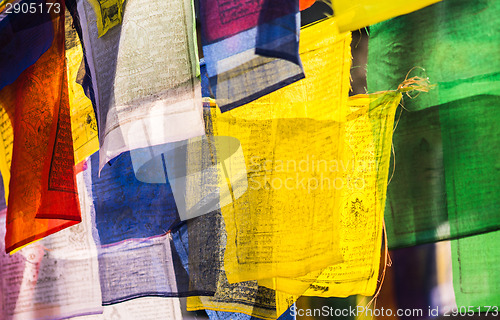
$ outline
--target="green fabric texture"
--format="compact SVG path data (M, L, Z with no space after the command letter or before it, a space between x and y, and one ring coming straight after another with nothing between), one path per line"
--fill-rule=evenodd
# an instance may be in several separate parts
M405 107L410 110L419 110L445 103L481 94L499 94L500 87L500 0L446 0L412 13L370 26L368 66L368 91L373 92L394 89L404 80L407 73L414 67L419 67L409 75L428 76L431 82L439 85L435 89L414 99L405 99ZM424 72L419 68L425 68Z
M393 177L388 187L385 216L389 245L391 249L466 236L500 229L500 169L500 150L496 146L500 145L500 136L497 129L500 118L500 100L498 96L482 95L460 100L418 111L409 112L403 111L393 138L395 154L391 168L395 168Z
M480 307L483 316L487 311L489 316L500 316L500 267L500 231L498 231L452 241L453 283L458 310L471 307L477 313Z
M368 59L367 80L369 93L396 88L405 78L409 70L416 66L423 67L431 83L436 83L438 87L411 99L404 94L403 101L405 109L396 115L399 121L393 137L394 151L391 167L394 173L388 188L385 215L389 248L393 249L441 240L454 239L500 229L500 154L499 150L500 94L500 1L488 0L473 1L447 0L415 12L371 26ZM409 76L423 76L423 71L417 68Z

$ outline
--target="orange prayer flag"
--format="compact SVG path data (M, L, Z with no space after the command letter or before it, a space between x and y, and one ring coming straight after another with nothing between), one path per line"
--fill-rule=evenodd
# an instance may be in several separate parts
M300 4L299 7L300 11L304 10L308 8L314 4L316 0L300 0Z
M5 109L11 120L14 134L7 215L5 244L6 252L10 252L27 244L82 221L81 219L73 166L74 160L65 58L64 1L58 0L60 8L59 12L51 12L54 28L54 38L51 48L41 56L37 62L23 72L15 82L0 92L0 103Z

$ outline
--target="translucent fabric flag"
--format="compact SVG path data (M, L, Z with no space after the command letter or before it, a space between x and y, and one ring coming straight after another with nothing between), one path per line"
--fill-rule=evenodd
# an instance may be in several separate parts
M499 150L490 148L500 142L495 128L499 119L498 112L490 112L498 103L498 78L500 67L498 59L492 57L498 55L498 33L490 31L498 27L499 4L494 1L472 2L452 0L437 4L423 10L372 27L369 53L368 76L368 90L375 90L394 81L397 73L401 78L414 66L423 66L431 81L439 83L435 90L414 99L405 99L404 103L409 112L402 112L394 139L394 177L389 185L386 217L389 246L395 248L476 234L500 228L499 198L495 195L500 191L500 176L495 164L500 156ZM412 35L401 39L399 32L409 26L413 29ZM391 53L396 47L398 52L397 56ZM394 49L387 50L388 44Z
M202 260L209 264L209 269L216 273L217 277L216 290L212 296L189 297L187 301L187 310L212 310L211 316L228 317L240 317L251 316L266 319L275 319L289 307L297 298L292 297L258 285L257 281L250 281L230 284L227 279L224 267L224 255L227 237L223 219L219 209L200 217L188 220L185 224L186 228L181 227L178 232L172 233L176 251L180 253L184 267L191 277L201 273L202 268L193 270L192 266L197 264L187 262L198 259L201 252L207 252L207 249L201 250L199 243L213 251L212 260ZM207 136L207 140L210 144L216 140L210 110L210 103L206 103L205 108L205 120ZM223 156L216 151L211 153L214 163ZM189 232L189 242L185 241L183 228ZM231 190L238 189L238 182L232 186Z
M103 36L108 30L122 23L123 15L123 0L108 0L104 1L100 0L89 0L89 2L92 6L95 12L96 18L96 23L99 37Z
M418 0L414 1L394 0L384 0L380 1L370 0L332 0L332 5L334 13L334 18L337 22L341 32L352 31L360 29L385 20L412 12L442 0Z
M452 241L453 273L453 282L457 305L460 315L467 314L472 310L475 314L481 312L481 316L486 314L497 317L500 315L500 306L498 306L500 299L500 274L498 266L500 261L499 249L500 243L500 232L497 231Z
M498 96L477 96L414 112L403 113L394 137L395 153L395 169L394 176L388 189L388 196L386 220L388 229L389 245L393 248L465 236L500 228L499 199L494 195L500 191L497 181L500 177L495 164L500 155L496 149L491 149L491 145L499 144L498 136L495 132L496 124L499 119L497 113L490 112L491 107L498 105Z
M69 98L71 114L71 122L74 152L75 154L75 164L79 163L83 161L98 150L99 146L97 130L97 124L92 104L85 94L81 85L77 81L79 76L79 72L83 56L82 46L74 28L72 28L73 20L69 14L66 14L66 55L68 79Z
M28 67L35 63L40 56L49 49L53 41L54 33L50 14L45 10L37 10L33 13L27 14L17 8L17 11L11 7L8 14L0 9L0 71L0 90L5 86L13 83L22 72ZM20 6L40 8L44 8L45 2L38 0L26 0L17 3L16 7Z
M216 100L222 112L230 110L254 100L304 77L298 51L300 24L299 0L281 0L275 1L265 0L249 1L239 0L235 1L229 0L218 1L202 0L200 6L201 33L204 56L206 62L211 94Z
M136 180L130 159L130 153L126 152L117 157L112 165L106 165L98 177L98 153L95 154L82 164L85 179L79 191L85 200L81 207L91 213L94 231L94 236L97 246L99 262L99 271L103 304L107 305L145 296L154 296L173 297L214 293L219 268L214 266L215 260L213 250L209 247L201 226L212 228L210 220L202 220L184 235L180 227L174 201L168 183L160 184L144 183ZM198 249L192 256L172 245L174 237L181 237L184 243ZM192 272L188 274L183 265L184 259ZM189 237L189 232L194 232L198 237Z
M169 182L161 184L145 183L136 179L133 171L129 153L124 153L115 159L112 165L105 166L99 177L98 160L98 153L95 153L86 164L91 172L91 180L89 181L95 213L95 224L99 234L100 244L105 245L115 243L124 239L145 238L164 234L179 222L176 208Z
M227 237L223 220L220 212L213 212L202 217L190 220L186 223L190 224L202 219L214 219L215 223L207 232L213 236L210 238L210 248L217 248L218 254L216 258L219 264L214 265L220 268L218 275L217 289L213 296L196 296L187 298L187 311L206 310L213 317L217 316L221 317L233 314L237 315L242 314L244 320L246 315L261 319L276 319L282 314L296 301L297 297L281 293L258 285L257 281L248 281L230 284L227 279L224 269L224 254L227 243ZM198 251L196 247L190 245L190 252ZM174 241L175 242L178 249L178 242Z
M13 8L9 14L0 11L0 71L0 90L5 86L10 84L15 81L24 70L35 63L38 58L50 47L54 39L54 29L49 12L45 11L27 15L19 11L17 14ZM15 97L13 89L7 89L2 93L0 93L0 111L2 138L0 142L0 170L2 174L5 191L5 198L8 199L8 189L10 178L10 168L12 157L13 129L11 120L12 114L12 110L6 110L8 105L13 105ZM36 2L28 1L25 3L32 3L37 6ZM18 1L18 6L23 4Z
M35 243L30 244L12 255L3 253L5 243L1 241L2 252L0 256L0 317L5 320L18 319L16 320L58 319L89 314L102 313L101 298L96 249L91 236L91 226L89 218L84 216L81 223L49 236ZM1 238L4 239L6 217L4 209L0 214Z
M345 129L343 120L349 84L350 46L350 33L339 34L333 21L327 20L303 29L301 45L301 55L308 78L273 93L245 106L222 114L216 110L212 115L214 134L218 136L231 136L240 140L247 167L248 189L244 195L222 209L228 236L225 258L225 269L229 283L270 278L278 276L291 277L302 276L313 270L317 270L342 261L339 245L339 217L337 208L340 204L341 191L344 181L339 167L344 158L343 138Z
M213 137L211 123L207 123L207 117L210 117L210 106L203 109L207 135L186 140L148 148L131 150L130 154L135 176L139 181L149 183L168 183L172 190L180 220L191 219L216 210L230 203L244 194L248 187L244 157L240 143L235 137Z
M79 0L78 5L79 20L83 31L83 40L96 100L100 147L100 168L121 153L129 150L158 145L204 135L200 83L196 75L199 67L193 30L194 16L191 0L160 1L140 0L127 1L122 24L111 29L103 36L98 38L95 12L88 0Z
M493 0L472 1L462 0L452 0L441 2L413 13L374 25L370 29L370 35L367 78L368 88L370 92L396 87L413 67L417 69L411 74L422 74L438 85L435 89L417 99L405 99L405 108L412 111L423 109L481 94L492 94L497 95L500 90L500 60L496 58L500 53L500 14L500 2Z
M44 237L81 221L73 168L74 162L68 94L66 68L64 53L64 3L57 2L61 7L60 13L52 12L54 28L54 40L49 50L43 54L36 63L24 71L16 81L2 90L0 100L3 108L10 118L13 128L13 145L7 216L7 226L5 248L9 252L33 241ZM2 133L4 141L12 140L8 131Z
M354 294L369 296L374 295L377 285L381 253L383 221L391 148L394 115L401 98L401 93L392 91L368 95L358 95L348 99L349 112L346 118L345 133L342 137L345 153L344 162L339 165L344 166L342 180L350 182L343 185L340 206L340 223L338 228L340 236L339 243L343 256L343 262L295 279L279 278L261 281L259 283L277 290L299 295L323 297L346 297Z

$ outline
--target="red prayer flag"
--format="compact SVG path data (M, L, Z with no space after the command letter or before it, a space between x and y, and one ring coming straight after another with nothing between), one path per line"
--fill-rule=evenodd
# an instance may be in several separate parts
M51 12L54 28L54 40L49 50L42 55L36 63L24 71L15 82L0 92L0 100L9 101L3 95L11 95L10 104L4 106L11 119L14 130L14 137L7 214L5 247L8 252L75 224L81 221L74 169L74 162L65 57L65 40L64 1L58 0L60 7L59 13Z

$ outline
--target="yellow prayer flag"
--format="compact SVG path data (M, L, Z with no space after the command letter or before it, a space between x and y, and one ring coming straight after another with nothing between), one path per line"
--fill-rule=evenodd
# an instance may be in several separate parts
M334 18L338 24L340 32L352 31L360 29L379 22L415 11L442 0L416 0L412 1L398 0L381 0L377 1L373 0L332 0L332 4L334 13Z
M346 119L344 140L345 162L341 164L345 175L343 179L349 182L343 190L340 209L340 246L344 258L343 262L298 278L278 278L259 281L261 285L292 294L323 297L345 297L356 294L370 296L375 292L379 271L382 238L383 218L392 141L393 126L395 111L402 97L400 92L390 91L368 95L358 95L350 98L347 104L349 108Z
M239 139L245 157L248 183L248 188L245 194L221 210L225 221L228 238L224 261L228 283L277 277L297 277L342 261L339 245L339 212L344 173L338 167L344 156L344 129L349 84L350 52L351 33L339 33L333 20L329 19L304 28L301 33L300 52L306 74L306 78L241 107L222 114L218 110L211 115L215 136L230 136Z
M91 101L86 96L81 85L76 82L83 55L82 47L79 41L76 45L66 51L68 79L68 88L70 107L73 142L73 146L75 154L75 163L79 163L97 151L99 148L97 129L97 124Z

